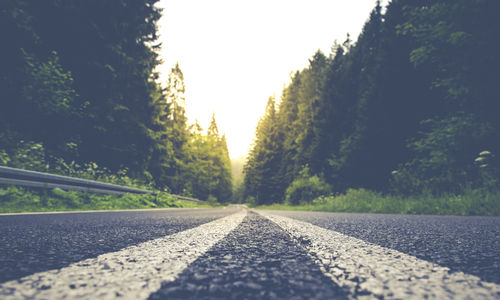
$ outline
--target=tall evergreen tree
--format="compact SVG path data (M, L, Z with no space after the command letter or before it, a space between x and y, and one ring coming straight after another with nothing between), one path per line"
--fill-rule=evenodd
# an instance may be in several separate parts
M168 77L168 81L166 89L167 94L166 99L167 103L171 108L171 113L166 125L169 129L169 135L165 137L169 140L162 141L165 143L171 143L172 147L172 154L169 158L169 167L167 173L168 181L168 185L175 193L182 193L185 189L183 180L187 159L187 147L188 137L187 118L185 114L185 90L184 77L182 71L177 63L172 69Z
M157 0L131 1L54 1L32 2L28 9L33 16L35 26L43 47L56 50L60 56L61 64L72 72L75 80L75 89L79 95L76 105L82 109L83 117L74 132L81 137L79 146L82 159L87 161L91 160L115 170L122 167L126 167L139 174L146 167L150 152L154 142L147 134L148 121L151 115L151 91L156 89L154 69L158 62L154 44L156 40L156 22L160 17L160 10L154 6Z
M311 175L323 177L336 193L350 188L368 188L380 191L415 192L427 189L437 193L444 192L460 193L467 187L492 186L500 181L500 160L494 158L499 149L500 127L496 112L499 107L495 91L499 77L493 75L500 61L495 54L500 44L489 37L500 34L500 23L492 12L499 8L498 1L485 0L461 1L433 0L421 2L406 0L392 0L384 13L379 1L376 5L357 40L354 44L349 37L342 45L336 44L329 58L317 52L310 61L310 66L294 75L289 86L284 89L277 111L267 110L256 131L256 138L245 169L245 186L247 196L252 196L261 204L263 195L279 190L281 195L301 176L301 170L305 167ZM277 174L266 173L276 154L280 154ZM267 182L273 182L274 190L268 189ZM488 155L487 163L477 164L487 159L483 155ZM272 129L263 126L272 123Z
M244 167L245 178L244 182L245 188L245 197L254 197L258 204L268 204L280 201L284 197L276 187L280 182L279 174L281 158L281 142L277 133L277 118L274 98L270 97L267 104L265 114L261 119L257 127L255 144L249 154L247 162Z
M216 123L215 114L213 114L210 125L207 131L207 138L209 143L212 147L212 151L210 151L210 156L213 168L211 172L211 183L209 189L209 195L211 195L220 201L224 202L228 202L231 200L232 192L231 167L225 136L221 137Z

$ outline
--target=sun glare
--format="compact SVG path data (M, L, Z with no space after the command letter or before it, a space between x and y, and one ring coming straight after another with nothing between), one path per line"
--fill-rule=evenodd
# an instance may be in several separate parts
M159 23L160 40L162 44L161 56L164 63L159 69L163 83L171 68L178 62L184 74L186 89L187 112L190 124L197 119L203 128L207 129L212 113L215 114L220 131L226 134L231 159L245 156L252 142L256 125L265 108L268 97L274 95L279 99L282 89L289 81L290 73L307 66L309 59L318 48L328 54L335 40L342 42L348 32L354 41L375 4L375 0L360 0L266 1L236 1L224 0L208 1L162 0L159 6L164 9L162 18Z

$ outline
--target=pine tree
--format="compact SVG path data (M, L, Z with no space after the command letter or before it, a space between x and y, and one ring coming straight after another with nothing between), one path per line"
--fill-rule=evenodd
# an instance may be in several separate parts
M215 197L218 201L227 202L231 201L232 193L231 167L225 135L221 137L218 128L215 117L213 113L210 125L207 131L207 139L212 148L210 152L210 157L212 164L211 177L209 191L209 195Z
M173 157L173 145L170 139L172 130L169 123L171 118L171 107L170 103L167 103L165 91L160 84L157 84L157 88L152 93L152 99L153 113L151 117L149 134L154 141L154 146L148 164L148 170L152 176L155 184L157 188L167 190L169 182L168 171L171 167L171 157Z
M55 1L8 1L0 3L2 37L11 41L2 48L0 79L1 98L5 114L2 118L10 132L16 131L17 139L35 140L43 143L51 155L81 162L93 161L114 171L127 167L135 176L140 177L147 166L155 140L149 135L151 117L154 113L151 95L156 88L154 67L158 64L156 38L156 22L160 17L160 10L154 6L157 0L127 1ZM56 108L61 113L56 117L47 117L47 104L56 99L64 99L69 108L64 112ZM29 98L42 100L45 111L37 111L40 105ZM76 151L69 152L64 149L69 142ZM22 124L15 120L23 120Z
M280 202L283 196L278 186L281 181L279 172L280 168L282 144L277 133L277 120L274 97L270 97L267 104L265 114L261 119L257 127L255 143L249 154L247 162L244 167L245 178L244 182L245 188L245 197L254 197L257 204L267 204Z
M167 103L171 109L171 113L165 125L169 128L169 134L165 137L169 140L162 141L165 143L171 143L172 147L172 155L168 158L169 166L167 171L168 185L175 193L184 193L186 182L183 180L185 176L188 153L188 137L187 118L185 114L185 92L184 77L182 71L177 63L171 70L168 79L166 90L167 93L166 98Z

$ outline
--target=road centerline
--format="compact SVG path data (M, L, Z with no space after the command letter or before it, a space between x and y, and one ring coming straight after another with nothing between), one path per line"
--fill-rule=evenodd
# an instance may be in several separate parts
M72 264L64 268L42 272L0 284L0 298L5 299L22 299L26 298L45 299L80 298L88 299L105 298L114 298L123 295L131 299L146 299L153 292L160 288L162 282L171 281L198 257L204 253L241 223L248 211L244 209L231 215L206 223L194 228L125 248L121 250L100 255L95 258L86 259Z
M395 250L380 246L305 222L262 211L257 212L276 223L308 250L310 255L326 276L330 277L335 283L342 287L353 297L369 294L377 297L405 299L409 298L460 299L490 299L500 297L500 285L482 281L478 277L460 272L450 272L449 268L438 265Z
M241 224L183 271L176 280L162 284L162 288L147 300L164 299L333 299L347 299L343 291L321 272L302 246L295 243L292 238L277 225L271 221L250 211Z

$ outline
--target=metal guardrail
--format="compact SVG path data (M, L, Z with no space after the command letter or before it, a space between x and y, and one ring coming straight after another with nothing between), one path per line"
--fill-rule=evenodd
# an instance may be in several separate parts
M89 180L45 173L0 166L0 184L18 185L25 186L43 188L59 188L67 190L73 190L91 192L113 194L123 194L127 193L142 194L155 194L154 192L147 190L129 187Z
M73 190L87 192L113 194L121 195L126 193L143 194L156 194L155 192L147 190L123 186L84 179L65 176L33 171L26 170L8 167L0 166L0 184L9 185L16 185L39 188L59 188L65 190ZM208 202L197 199L171 194L173 196L181 200L204 204Z
M209 202L201 200L189 197L182 196L173 194L171 195L179 199L180 200L188 201L193 202L195 202L201 204L206 204Z

